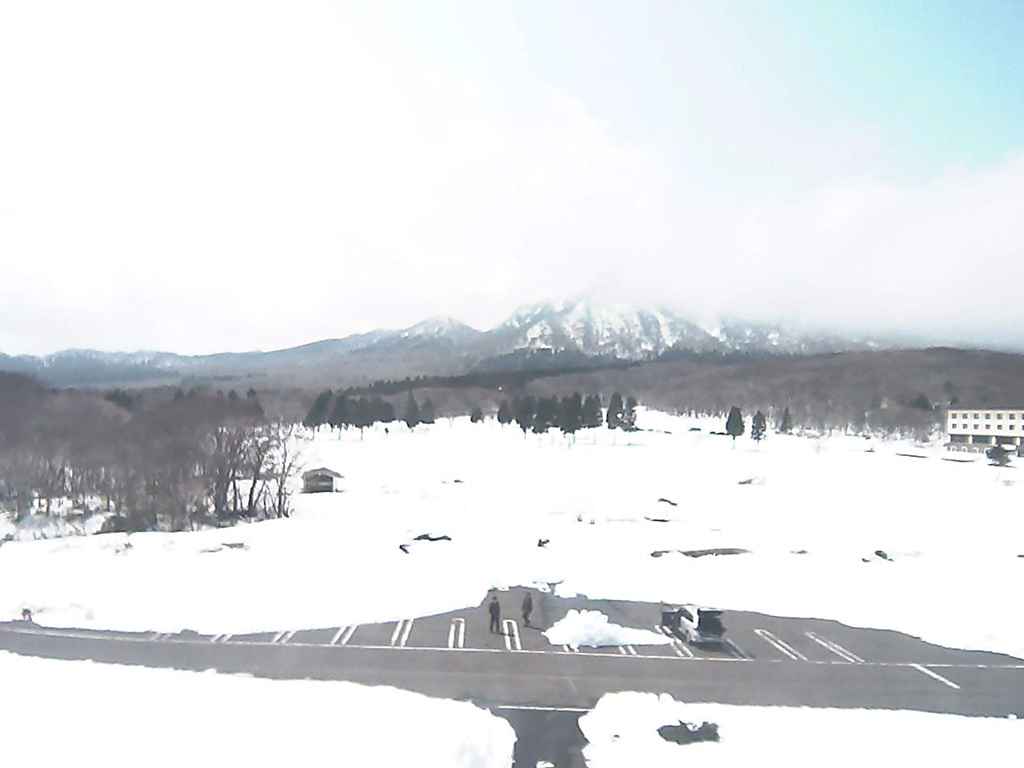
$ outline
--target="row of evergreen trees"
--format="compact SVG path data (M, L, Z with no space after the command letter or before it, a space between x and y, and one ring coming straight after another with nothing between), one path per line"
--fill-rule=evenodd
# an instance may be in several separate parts
M597 394L588 395L585 399L577 392L566 397L535 398L531 396L513 398L511 405L503 399L498 409L497 418L502 425L514 422L525 432L543 433L553 428L561 430L564 434L574 434L578 429L600 427L603 423L612 429L635 430L637 401L630 396L625 402L619 392L612 396L608 409L604 412L600 398Z
M525 432L543 433L557 428L566 434L572 434L580 429L598 427L605 423L610 429L635 430L637 401L632 397L623 398L621 394L615 392L605 412L598 394L584 397L578 392L566 397L515 397L511 403L503 399L497 413L497 420L503 425L514 422ZM411 429L421 424L433 424L436 418L434 406L429 397L420 404L410 392L400 418L393 404L379 396L354 398L344 393L336 394L331 390L325 390L317 396L303 423L312 429L326 424L338 428L354 427L362 430L377 423L387 424L401 420ZM471 418L473 422L483 421L484 416L481 407L472 409Z
M726 428L726 433L734 439L743 435L745 431L745 426L741 410L736 406L732 406L727 417ZM751 427L751 438L759 443L767 435L767 418L759 409L753 417ZM789 433L792 429L792 421L789 409L786 406L777 426L778 431L782 433Z
M345 394L336 395L329 388L319 394L303 422L306 427L314 428L327 424L337 428L353 427L362 430L377 423L392 423L399 420L394 404L378 396L353 398ZM400 420L412 429L421 424L433 424L436 420L434 405L428 396L421 405L410 392Z

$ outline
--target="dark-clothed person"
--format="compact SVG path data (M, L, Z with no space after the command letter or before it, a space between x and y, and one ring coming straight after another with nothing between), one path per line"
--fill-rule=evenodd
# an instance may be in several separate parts
M527 592L522 603L522 613L525 626L530 626L530 617L532 613L533 607L532 597L530 592Z
M500 633L501 608L496 595L494 596L488 607L490 618L490 633Z

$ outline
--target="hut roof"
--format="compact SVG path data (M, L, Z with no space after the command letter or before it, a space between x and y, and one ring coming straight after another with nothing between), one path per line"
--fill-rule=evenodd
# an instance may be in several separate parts
M326 475L336 479L342 479L343 475L325 467L320 467L306 471L302 475L303 479L317 475Z

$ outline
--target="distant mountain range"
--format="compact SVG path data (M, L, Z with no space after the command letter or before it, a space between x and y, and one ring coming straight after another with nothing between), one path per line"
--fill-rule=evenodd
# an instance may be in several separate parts
M105 352L72 349L41 357L0 355L0 371L27 373L54 387L121 387L228 382L267 381L276 385L336 380L356 383L372 379L514 368L558 361L573 365L645 360L684 355L803 355L884 348L889 345L879 341L826 334L793 333L775 325L726 320L705 328L666 309L647 310L581 300L536 303L518 309L508 320L485 333L447 317L431 318L403 330L380 330L269 352L223 353L191 356L162 352Z

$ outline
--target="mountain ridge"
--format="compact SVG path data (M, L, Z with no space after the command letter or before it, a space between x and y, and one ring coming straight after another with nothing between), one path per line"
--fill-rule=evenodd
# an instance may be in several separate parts
M562 299L522 305L500 324L484 332L448 316L432 317L403 329L381 329L269 351L223 352L201 355L187 355L158 351L110 352L74 348L43 356L0 354L0 370L30 374L55 387L110 387L225 379L283 377L287 372L359 377L408 375L412 373L461 373L488 366L490 361L528 359L531 354L563 355L600 360L639 361L656 359L664 354L716 354L801 355L886 348L891 343L827 333L794 333L778 325L723 318L712 326L703 326L665 307L645 309L617 303L601 303L584 299Z

